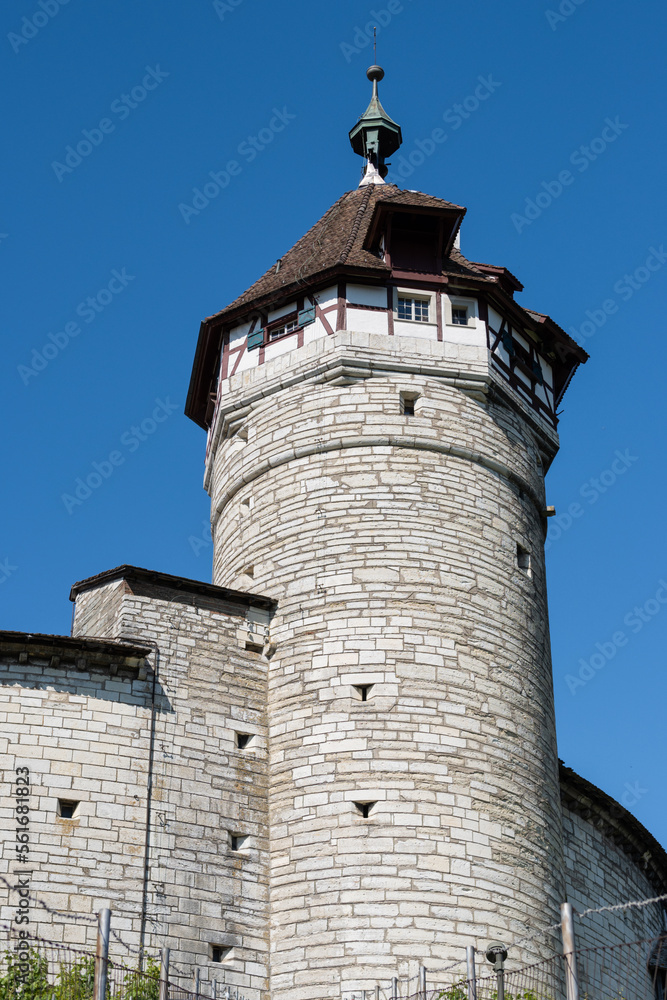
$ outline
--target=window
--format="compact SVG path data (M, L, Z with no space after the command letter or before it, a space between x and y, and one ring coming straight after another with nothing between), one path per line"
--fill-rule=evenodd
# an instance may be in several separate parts
M218 945L211 945L211 961L215 963L221 963L230 960L233 956L233 952L232 948Z
M420 322L429 322L429 310L430 300L427 298L422 298L399 296L398 301L398 319Z
M401 413L407 416L415 416L415 406L416 402L419 397L419 393L402 392L400 395L400 399Z
M239 852L245 849L248 840L248 836L239 834L231 833L230 836L230 847L233 852Z
M270 329L269 334L269 340L272 341L281 337L298 329L299 327L298 318L290 319L277 326Z
M240 732L236 732L236 746L240 749L246 749L250 747L253 738L253 734L246 733Z
M65 819L72 819L74 818L79 805L79 801L58 799L57 813L60 818Z
M517 544L517 563L519 568L529 573L531 568L531 557L529 552L519 544Z
M263 653L264 648L263 644L262 644L249 640L245 642L245 650L254 653L259 654Z
M464 307L452 307L452 323L455 325L468 325L468 310Z

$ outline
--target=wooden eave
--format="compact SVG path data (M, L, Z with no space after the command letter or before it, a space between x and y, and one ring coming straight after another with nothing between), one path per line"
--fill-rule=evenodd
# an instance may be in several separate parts
M82 636L75 637L5 631L0 631L0 658L17 661L18 665L33 666L38 665L85 671L93 669L114 675L119 671L136 675L146 667L146 661L152 651L150 647L121 640L99 639Z
M483 263L471 261L474 267L480 270L489 276L496 279L505 292L509 293L520 292L524 290L524 286L514 274L506 268L502 266L491 265Z
M216 372L219 368L222 339L222 325L213 326L209 321L205 321L201 324L185 406L184 413L203 429L207 430L206 417L207 406L213 380L210 372Z
M70 601L74 602L80 593L120 580L131 583L139 583L199 597L203 597L235 605L244 611L251 607L258 608L273 612L277 606L277 601L264 595L259 595L252 592L240 591L162 572L124 564L73 584L70 593Z

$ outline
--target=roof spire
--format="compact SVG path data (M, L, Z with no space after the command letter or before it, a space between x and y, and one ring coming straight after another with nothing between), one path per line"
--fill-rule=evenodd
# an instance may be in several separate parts
M360 185L383 183L388 172L385 159L398 150L402 142L401 128L390 118L381 105L378 94L378 82L384 78L384 70L375 63L367 71L367 76L373 85L372 97L369 106L349 134L350 141L354 152L368 160L366 172ZM374 51L376 41L374 37Z

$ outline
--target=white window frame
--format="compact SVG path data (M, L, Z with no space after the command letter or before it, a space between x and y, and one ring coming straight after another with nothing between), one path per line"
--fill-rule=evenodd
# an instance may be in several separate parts
M475 329L478 317L478 300L473 298L467 298L461 297L444 295L444 315L445 325L460 329ZM467 311L467 324L454 323L453 316L453 311L455 308L460 309L465 308Z
M268 343L271 343L284 337L300 329L297 315L297 318L278 325L273 329L269 328L269 336ZM290 329L286 329L289 325Z
M413 288L395 288L393 298L393 313L395 322L408 323L420 328L437 326L436 307L436 293ZM400 318L398 312L398 302L399 298L406 298L417 299L428 302L429 310L429 317L428 321Z

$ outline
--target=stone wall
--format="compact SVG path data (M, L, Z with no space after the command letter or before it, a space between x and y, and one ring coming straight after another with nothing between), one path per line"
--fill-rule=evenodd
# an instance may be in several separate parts
M0 719L14 733L8 767L29 766L32 776L33 890L56 909L92 914L107 904L113 909L112 925L134 949L139 945L144 894L144 869L149 772L151 783L145 941L149 952L171 946L174 969L190 978L195 965L202 970L202 979L236 984L250 997L266 986L268 943L266 752L266 659L255 648L264 641L269 618L266 601L257 606L244 594L236 603L203 584L199 595L140 578L116 580L80 591L84 598L75 617L75 631L94 623L95 632L149 644L151 670L143 676L106 676L97 670L71 670L37 659L25 665L4 661L0 694L6 713ZM47 937L91 944L93 927L55 918L33 907L31 929ZM71 821L57 817L58 797L80 802ZM5 817L12 811L11 787L5 784L1 806ZM238 733L250 738L242 749L238 744ZM122 946L113 943L117 956L123 955ZM11 906L2 908L2 918L11 913ZM231 836L246 838L233 846ZM213 963L213 946L221 950Z
M597 817L585 818L565 806L563 819L565 848L565 875L567 898L577 912L609 906L626 901L650 899L664 891L664 886L656 885L649 877L641 861L632 858L596 825ZM575 921L576 940L580 955L582 989L604 992L603 987L614 985L617 990L623 988L626 995L653 1000L654 995L646 969L647 950L631 948L598 953L586 950L652 939L664 931L663 905L655 904L649 906L591 914Z
M276 648L269 672L272 996L303 1000L368 989L394 975L414 975L420 962L431 965L459 959L470 941L516 937L557 920L562 894L562 845L543 555L543 463L534 432L514 409L485 395L482 374L486 362L472 347L460 348L458 372L443 356L453 345L423 345L344 334L292 353L293 372L271 365L229 380L221 407L229 430L212 453L210 479L215 525L214 580L227 586L253 586L280 600L271 635ZM555 943L548 938L524 951L525 959L549 952ZM359 355L372 346L372 365L359 375ZM404 399L414 400L414 415L405 414ZM358 688L372 685L365 702Z

